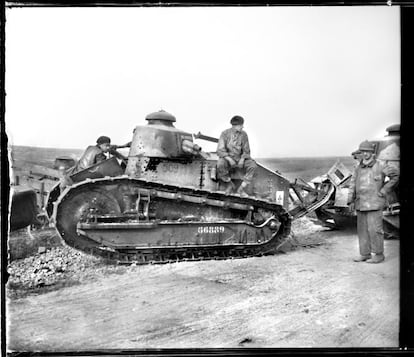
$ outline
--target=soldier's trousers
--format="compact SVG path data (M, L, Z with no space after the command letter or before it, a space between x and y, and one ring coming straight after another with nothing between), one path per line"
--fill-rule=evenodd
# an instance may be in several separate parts
M230 165L227 160L226 161L223 157L218 159L217 168L217 173L218 179L219 179L225 182L229 182L231 180L230 177L230 169L231 171ZM246 183L250 184L253 178L257 165L255 161L251 159L245 159L243 169L245 170L245 174L243 178L243 179Z
M357 229L359 241L359 246L361 256L367 256L372 253L379 254L383 254L384 250L383 216L382 210L376 210L372 211L357 211Z

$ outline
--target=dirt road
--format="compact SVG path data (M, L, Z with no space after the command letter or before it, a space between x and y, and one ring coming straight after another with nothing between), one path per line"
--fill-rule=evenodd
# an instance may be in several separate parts
M311 248L299 248L285 254L264 257L222 261L188 262L166 265L131 266L123 275L112 275L90 282L35 296L9 301L7 307L8 349L18 351L43 351L140 348L256 347L397 347L399 326L399 240L385 241L386 260L383 264L352 263L352 257L357 254L357 238L354 233L323 230L317 227L311 234L323 238L324 244Z

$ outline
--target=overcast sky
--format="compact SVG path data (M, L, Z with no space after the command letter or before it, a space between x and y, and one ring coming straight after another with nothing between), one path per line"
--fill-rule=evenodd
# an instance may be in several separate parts
M32 146L82 149L94 143L99 135L109 135L114 143L121 144L131 140L134 126L146 124L145 115L163 109L177 117L176 127L191 133L201 132L216 137L229 126L229 119L236 114L244 117L253 157L326 156L347 156L365 139L384 136L386 127L400 122L400 23L398 7L380 6L306 7L287 7L139 8L13 8L6 11L6 129L11 144ZM204 149L214 150L215 146L199 142Z

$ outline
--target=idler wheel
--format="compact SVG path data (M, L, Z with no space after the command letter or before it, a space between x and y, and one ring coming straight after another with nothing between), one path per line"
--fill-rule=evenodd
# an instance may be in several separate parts
M92 214L102 215L109 214L120 214L121 210L117 200L110 193L96 190L83 190L79 192L70 192L58 206L56 220L56 225L63 239L69 244L73 246L84 245L95 245L92 241L83 236L79 236L76 230L78 222L86 220Z
M278 220L274 219L269 222L269 228L273 231L278 231L281 225L281 224Z

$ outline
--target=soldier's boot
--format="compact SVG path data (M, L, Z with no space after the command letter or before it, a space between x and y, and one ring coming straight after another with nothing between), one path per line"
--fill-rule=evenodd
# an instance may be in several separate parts
M369 263L375 263L373 264L379 263L383 261L384 261L385 258L383 254L375 254L372 258L367 260L366 262Z
M361 262L366 261L370 259L371 259L371 255L361 255L359 256L354 258L353 261L356 262Z
M237 191L237 195L238 194L243 197L247 197L248 195L248 194L245 190L248 184L247 183L243 181L239 187Z
M226 194L230 194L234 192L235 186L233 182L231 181L227 182L226 181L226 185L225 192Z

